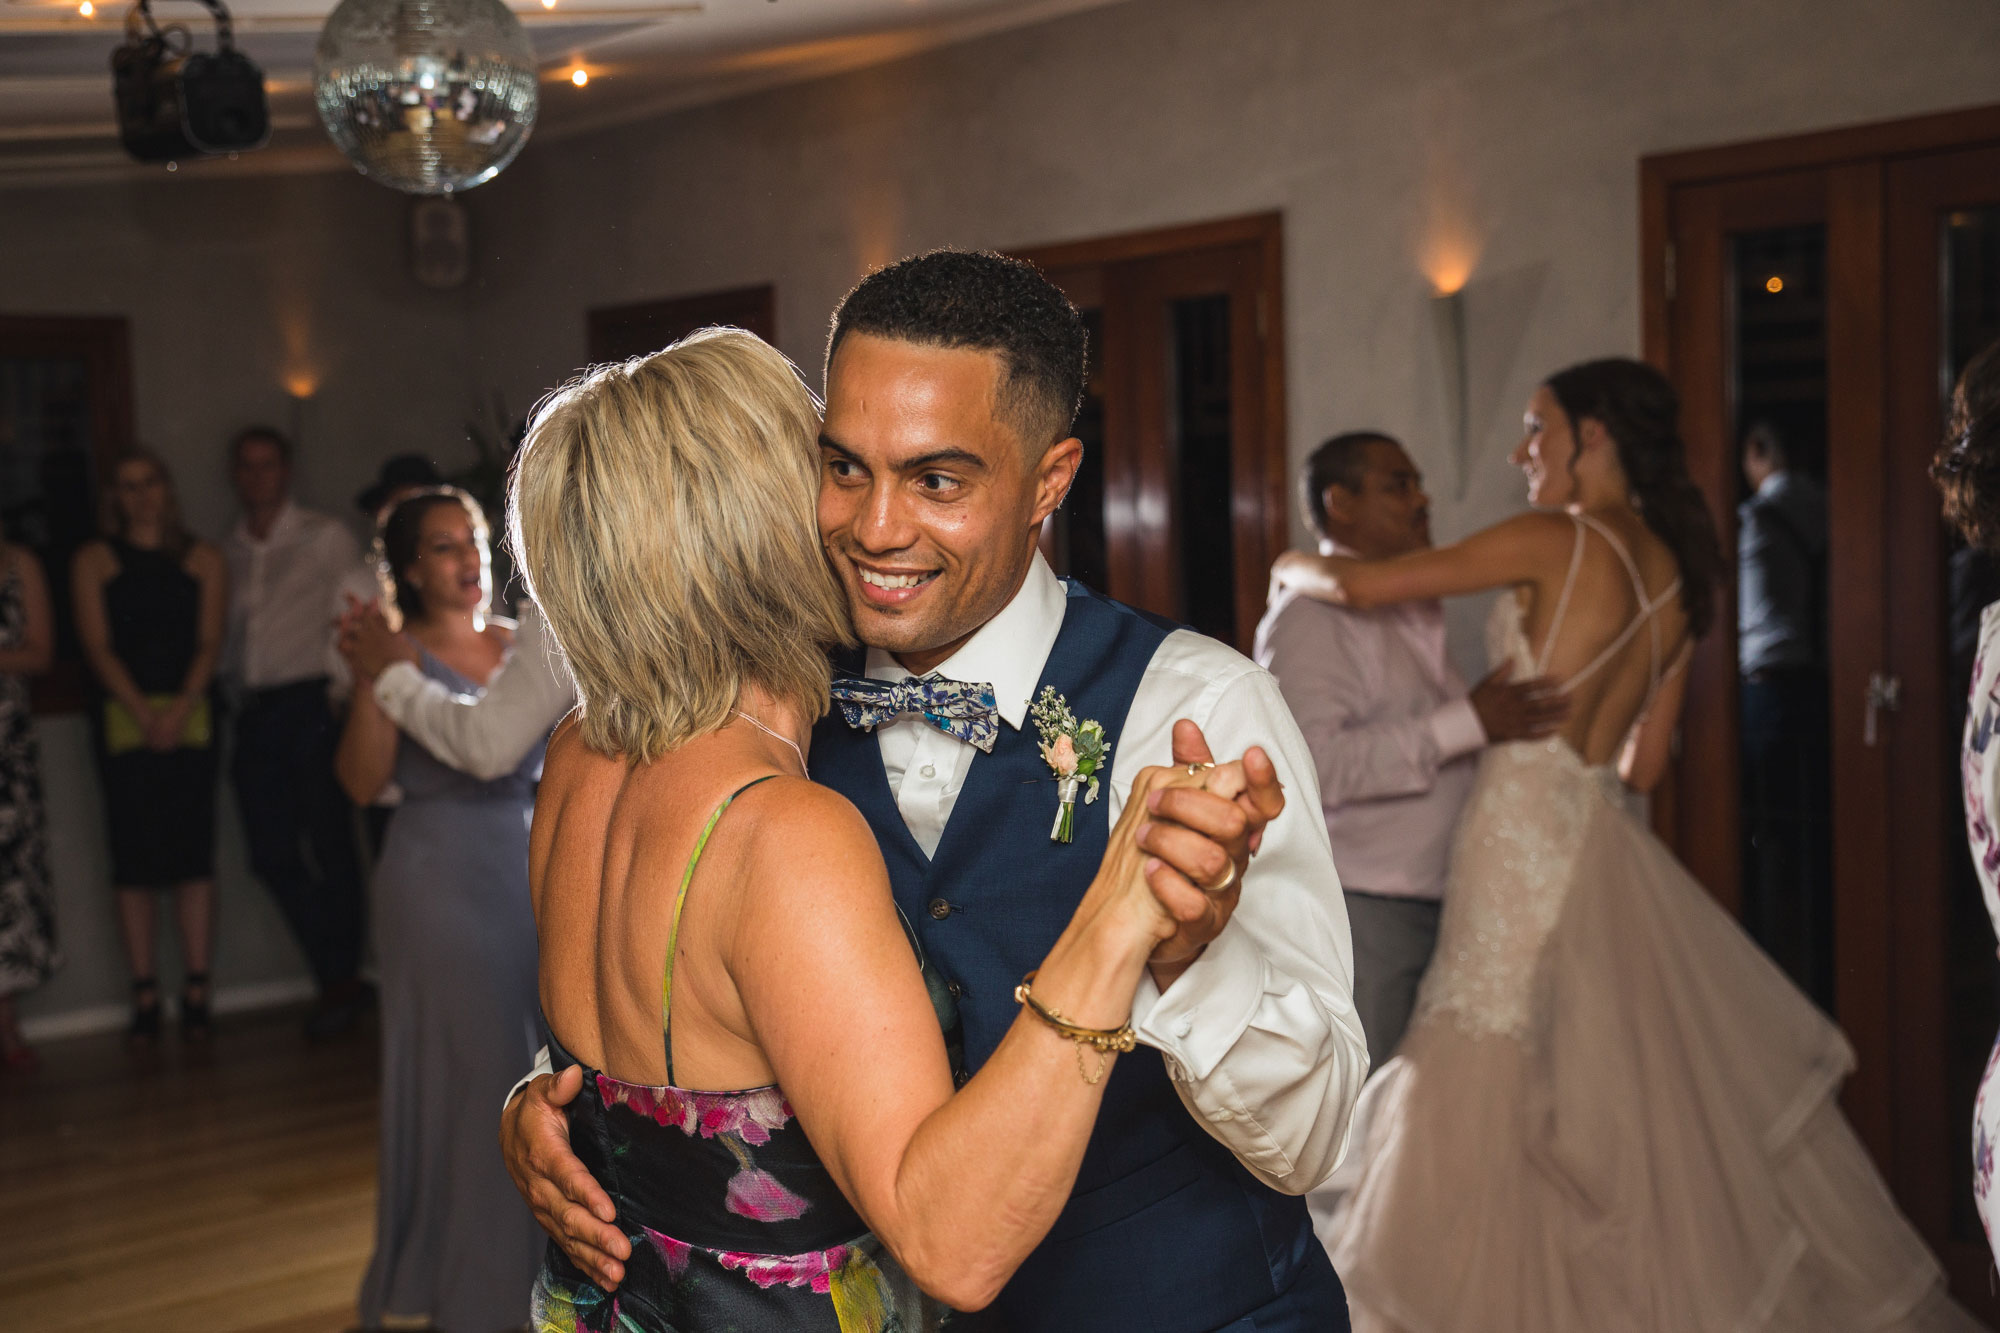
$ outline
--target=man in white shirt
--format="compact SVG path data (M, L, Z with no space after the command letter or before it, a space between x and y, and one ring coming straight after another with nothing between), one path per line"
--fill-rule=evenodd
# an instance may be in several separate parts
M850 699L814 731L813 775L851 797L877 832L899 902L949 983L964 1028L966 1075L1013 1013L1014 953L1031 954L1051 912L1072 910L1097 858L1069 858L1071 885L1048 878L1056 783L1033 757L1031 703L1046 684L1105 724L1112 752L1104 802L1076 806L1079 842L1117 818L1137 769L1205 749L1188 718L1228 751L1259 745L1269 756L1252 780L1273 796L1280 780L1301 807L1238 839L1235 865L1219 865L1210 911L1157 953L1130 1014L1142 1054L1122 1057L1064 1219L1003 1292L996 1308L1015 1333L1051 1330L1345 1329L1345 1301L1298 1197L1333 1171L1368 1063L1351 997L1348 934L1309 753L1271 677L1232 649L1058 581L1034 548L1039 521L1061 498L1083 449L1068 433L1084 378L1082 320L1056 290L1017 260L942 251L893 265L865 279L837 313L828 366L819 526L868 652L837 692L887 697L887 706ZM629 1243L610 1222L610 1203L567 1149L564 1124L545 1075L509 1104L501 1137L512 1171L544 1223L585 1270L617 1278ZM916 711L911 697L986 689L995 716L971 739ZM1113 677L1116 697L1083 707Z
M1435 946L1453 834L1474 777L1476 753L1488 744L1551 733L1568 712L1566 698L1543 681L1512 681L1503 667L1470 691L1448 662L1442 608L1434 599L1360 611L1286 593L1274 601L1257 629L1254 655L1274 676L1311 750L1354 943L1354 995L1375 1069L1390 1059L1408 1025L1420 980ZM1418 469L1396 439L1364 430L1333 437L1312 453L1300 477L1302 507L1324 553L1386 559L1430 547L1429 504Z
M362 881L352 810L332 771L338 730L328 699L328 607L341 580L359 561L358 545L344 524L292 504L290 443L272 427L253 427L240 432L231 445L231 473L243 515L225 542L232 592L223 674L236 708L232 773L253 871L273 896L311 968L320 999L307 1021L308 1036L330 1037L345 1031L372 1005L373 993L358 977L364 943Z

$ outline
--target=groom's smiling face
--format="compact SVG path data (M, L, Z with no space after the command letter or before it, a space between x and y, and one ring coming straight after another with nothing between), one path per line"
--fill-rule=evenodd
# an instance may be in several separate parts
M1065 494L1081 456L1081 443L1071 438L1046 446L1027 444L999 405L1003 362L998 352L932 346L857 333L843 338L829 365L818 518L823 542L848 598L858 634L865 643L892 652L906 668L921 675L946 659L1015 596L1030 566L1039 526Z

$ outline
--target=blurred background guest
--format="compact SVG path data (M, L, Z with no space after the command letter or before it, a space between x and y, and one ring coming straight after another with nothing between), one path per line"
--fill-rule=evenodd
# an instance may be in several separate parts
M357 495L355 501L372 535L382 511L417 491L444 483L444 478L432 461L422 455L405 453L389 457L379 466L377 478ZM330 614L339 626L350 606L375 604L383 594L376 560L371 550L350 568L338 584ZM389 818L400 801L400 792L392 781L361 811L364 837L370 863L379 857ZM330 642L328 661L332 699L343 706L351 695L353 674L339 649L338 629Z
M2000 342L1970 359L1956 388L1946 438L1933 463L1931 472L1943 491L1945 516L1974 548L1990 552L2000 549ZM2000 640L2000 601L1984 609L1962 748L1963 793L1970 848L1987 910L2000 934L2000 788ZM1973 1130L1974 1196L1990 1248L1995 1245L1995 1225L2000 1207L1994 1188L1996 1146L2000 1148L2000 1089L1995 1086L2000 1064L2000 1038L1996 1042L1975 1101Z
M36 745L33 737L26 677L45 671L52 660L53 630L47 585L40 563L28 549L6 541L0 531L0 1068L23 1071L35 1069L38 1060L20 1030L14 997L45 982L59 965L49 880L47 835Z
M374 1002L373 990L359 979L363 937L362 875L351 807L333 776L333 754L339 731L329 702L328 625L338 587L359 561L358 544L340 521L296 506L291 500L291 448L286 436L259 425L239 432L231 446L231 477L243 513L226 544L233 589L224 672L238 705L232 773L253 871L273 896L314 974L320 999L305 1023L308 1036L328 1038L347 1030Z
M173 890L185 972L180 1017L184 1036L203 1037L208 1033L214 902L215 801L217 766L212 686L223 634L228 578L221 552L183 529L171 476L160 457L136 450L114 464L106 492L101 537L78 550L71 583L78 637L102 696L93 717L101 769L121 930L133 979L132 1038L156 1039L162 1021L156 957L156 889Z
M1752 494L1738 506L1738 610L1744 854L1743 922L1753 937L1822 1008L1831 1008L1833 951L1831 872L1827 861L1830 749L1824 607L1828 534L1825 495L1810 477L1792 469L1785 440L1771 424L1759 421L1745 434L1741 468Z
M541 1043L535 926L528 891L528 827L544 749L538 742L505 774L487 782L458 772L400 733L375 703L372 678L357 670L355 693L338 749L338 776L353 800L366 804L393 779L404 797L390 824L372 884L376 950L382 988L382 1097L377 1240L359 1297L363 1325L422 1318L442 1328L478 1333L519 1326L541 1256L540 1233L514 1190L490 1135L464 1129L487 1122ZM384 514L377 545L390 605L419 650L422 672L459 693L476 694L501 670L512 641L510 628L485 617L491 590L486 522L476 502L452 487L419 490Z

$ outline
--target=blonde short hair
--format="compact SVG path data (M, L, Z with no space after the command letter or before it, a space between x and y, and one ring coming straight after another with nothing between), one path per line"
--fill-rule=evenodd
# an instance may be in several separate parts
M513 471L509 538L529 588L567 657L581 696L581 738L593 749L643 763L725 723L745 684L753 682L816 718L829 707L829 650L854 641L845 599L826 563L817 533L819 403L788 359L749 332L709 328L652 355L593 369L555 391L536 410Z

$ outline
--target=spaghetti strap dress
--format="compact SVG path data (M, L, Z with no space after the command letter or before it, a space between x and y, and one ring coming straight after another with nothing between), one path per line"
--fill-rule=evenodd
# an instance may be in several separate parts
M686 866L675 901L661 1001L669 1083L637 1085L585 1066L583 1089L567 1109L571 1147L610 1196L633 1249L622 1284L612 1294L601 1290L550 1241L533 1296L531 1327L537 1333L920 1333L938 1328L945 1309L924 1296L858 1216L815 1152L779 1086L732 1091L684 1089L673 1084L670 999L680 913L708 838L731 803L763 777L730 794L710 817ZM549 1051L557 1071L579 1063L552 1035Z
M47 826L27 684L21 677L0 672L0 998L31 990L46 981L60 965L50 883ZM26 612L18 568L11 561L0 579L0 647L13 647L26 636Z
M1897 1207L1836 1101L1855 1060L1849 1044L1629 809L1613 766L1590 764L1560 738L1494 745L1485 752L1456 837L1437 949L1406 1041L1362 1093L1350 1152L1360 1153L1359 1180L1331 1218L1329 1249L1350 1295L1355 1333L1860 1333L1861 1329L1969 1333L1981 1326L1947 1296L1941 1267ZM1664 679L1655 615L1676 590L1648 595L1636 564L1612 531L1579 516L1570 587L1589 531L1604 539L1632 577L1638 612L1589 672L1641 633L1651 634L1652 689ZM1489 626L1489 653L1524 678L1544 673L1568 600L1566 591L1541 654L1530 647L1517 597L1501 597Z

